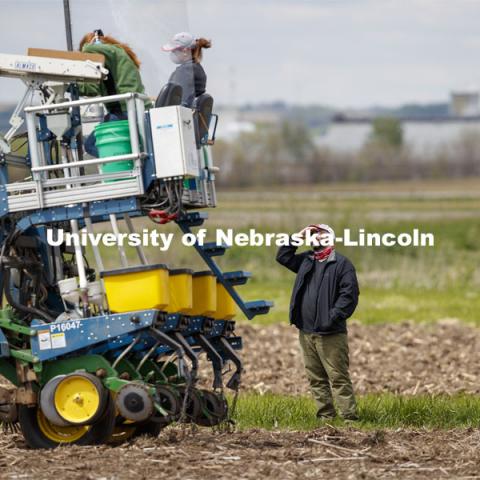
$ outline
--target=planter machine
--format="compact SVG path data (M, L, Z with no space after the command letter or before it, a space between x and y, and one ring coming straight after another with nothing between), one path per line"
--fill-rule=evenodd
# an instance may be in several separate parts
M198 98L193 110L179 105L179 86L166 84L153 108L145 112L146 96L133 93L79 100L78 82L100 82L108 73L100 62L69 52L57 52L50 56L37 50L38 56L0 55L0 75L22 79L28 88L11 119L11 129L0 140L0 286L2 303L0 313L0 372L12 385L0 386L0 422L14 429L18 425L31 448L51 448L63 443L92 444L117 442L138 434L156 434L171 422L191 422L205 426L215 426L231 418L223 387L238 393L243 365L236 351L242 348L241 338L235 335L233 318L237 307L249 318L268 312L273 303L266 301L243 302L233 286L244 284L251 274L243 271L222 272L212 257L223 255L227 246L211 244L193 246L209 268L201 272L149 264L141 247L136 247L138 265L129 265L125 250L119 246L119 268L106 271L98 248L92 246L96 269L90 266L81 247L52 246L47 243L47 228L77 233L83 228L92 233L94 224L109 222L112 233L119 233L118 219L123 219L128 230L133 233L132 218L147 216L157 224L175 222L184 234L201 225L208 216L196 210L215 206L214 169L209 150L209 129L213 100L207 93ZM82 145L82 111L114 102L125 102L128 115L129 152L85 159ZM206 354L213 376L212 389L198 388L199 355ZM25 107L32 95L41 100L39 105ZM24 155L14 145L24 139ZM107 168L124 161L129 168ZM26 133L18 133L25 120Z

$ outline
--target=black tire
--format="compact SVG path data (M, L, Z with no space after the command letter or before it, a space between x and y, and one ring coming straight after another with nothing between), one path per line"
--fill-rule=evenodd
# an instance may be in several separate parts
M68 426L69 424L59 413L55 406L55 393L60 383L73 376L82 377L87 379L96 387L100 400L98 409L94 416L90 418L88 422L81 422L74 425L81 426L94 424L101 419L105 412L109 395L108 391L103 385L98 377L86 372L76 372L65 375L59 375L51 379L42 389L40 393L40 399L39 404L46 417L49 418L52 423L59 426Z
M224 396L215 392L205 390L201 390L202 411L195 421L199 426L208 426L212 427L218 425L226 419L228 414L228 405Z
M151 420L138 424L134 436L146 435L154 437L158 437L162 429L166 427L170 422L177 420L181 412L182 404L182 400L179 392L172 387L167 385L161 385L156 388L157 393L156 398L162 408L167 411L168 417L163 417L158 414L154 416Z
M202 404L201 395L200 391L192 387L189 391L186 407L185 415L185 419L184 419L186 423L196 422L197 418L202 414ZM178 388L178 390L181 396L182 408L186 392L186 388L182 386Z
M56 432L66 432L65 427L58 427L51 425L41 412L38 405L31 407L20 405L19 409L18 418L19 424L26 442L29 447L35 449L51 449L63 444L89 445L105 443L112 433L115 425L115 411L113 401L109 398L105 413L97 423L91 426L85 427L67 427L72 432L76 431L79 434L65 434L63 442L60 436L46 434L46 426ZM46 421L41 428L41 423ZM84 431L83 435L80 433Z
M227 420L229 412L229 408L227 400L224 395L220 393L212 392L216 397L217 401L217 408L216 413L219 418L220 422Z
M94 437L91 442L87 443L80 443L86 445L93 445L106 444L113 433L115 428L116 422L116 410L114 401L110 393L107 393L108 397L107 400L107 404L105 412L102 418L91 428L95 430Z
M177 419L181 412L182 404L182 397L180 393L174 388L170 386L166 385L161 385L156 388L157 398L160 405L167 412L169 419L166 420L169 422Z
M158 437L162 429L168 425L166 423L162 423L153 421L148 421L141 424L137 424L136 429L132 437L133 438L140 436L145 435L152 437Z
M137 424L118 424L117 421L115 426L114 431L106 443L109 445L116 446L124 443L136 436L137 428Z

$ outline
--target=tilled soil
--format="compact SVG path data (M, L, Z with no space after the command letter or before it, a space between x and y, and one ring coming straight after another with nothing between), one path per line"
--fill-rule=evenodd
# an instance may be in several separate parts
M142 437L120 447L62 447L52 451L30 451L25 449L20 436L0 437L0 479L83 479L150 479L161 478L204 479L287 479L291 478L382 479L397 478L408 479L477 478L480 471L480 431L466 430L438 431L434 432L418 431L359 432L354 430L325 427L309 433L291 432L270 432L254 430L235 433L217 433L207 429L195 432L178 428L166 429L157 439Z
M389 392L401 394L434 393L453 393L464 392L476 394L480 393L480 329L451 320L430 325L409 323L364 326L353 321L349 327L351 374L355 389L360 394L376 392ZM242 355L245 365L242 387L247 390L253 390L263 393L269 391L293 395L307 393L308 387L298 343L298 334L296 328L281 324L267 327L241 324L236 328L245 341Z
M143 479L164 478L203 479L243 478L247 479L330 478L346 479L371 478L439 479L446 478L480 478L480 430L464 429L446 431L404 430L368 432L342 428L324 427L312 432L269 432L258 430L230 433L221 433L206 429L194 430L190 427L169 427L156 439L142 437L118 447L62 447L52 451L29 451L20 435L0 433L0 479ZM479 394L480 362L480 330L452 321L445 321L431 326L406 323L397 325L368 326L352 323L349 330L352 377L358 394L387 391L401 394L466 392ZM270 391L295 395L308 392L308 385L303 371L296 330L286 325L263 327L240 323L238 333L244 337L243 358L245 362L244 389L261 392Z

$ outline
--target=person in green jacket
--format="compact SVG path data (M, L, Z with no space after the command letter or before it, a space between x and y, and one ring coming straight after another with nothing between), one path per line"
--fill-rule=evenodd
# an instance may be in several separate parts
M139 70L141 62L130 47L110 36L105 36L100 29L85 35L80 42L80 50L85 53L102 54L105 58L105 67L109 72L107 78L99 84L85 83L79 84L79 93L83 96L107 96L131 92L146 93ZM105 104L108 112L103 122L127 119L127 111L125 101ZM98 152L95 145L95 138L93 132L85 141L85 149L90 155L98 157ZM147 108L152 105L148 102Z

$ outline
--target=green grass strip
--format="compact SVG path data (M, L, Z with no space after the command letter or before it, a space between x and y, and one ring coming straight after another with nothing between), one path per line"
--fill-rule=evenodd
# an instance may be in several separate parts
M460 427L480 427L480 397L472 395L438 396L421 395L417 396L399 396L391 394L370 394L358 398L360 421L354 423L355 427L363 429L390 428L433 428L448 429ZM298 397L268 393L264 395L252 393L243 393L239 396L235 418L239 429L247 429L252 428L296 430L306 431L314 429L323 424L315 417L316 408L312 398L305 396ZM342 420L336 419L327 423L340 427L346 424Z

